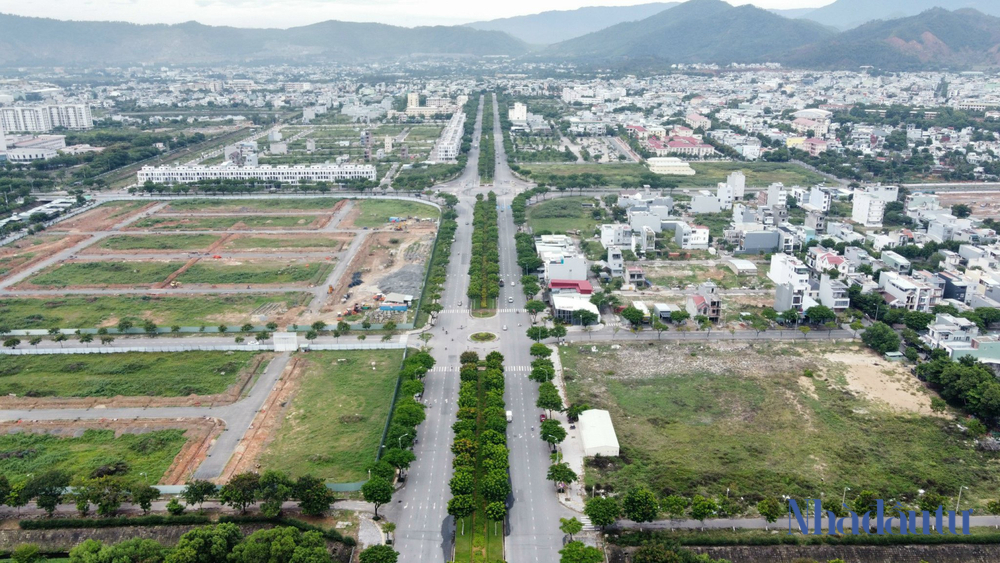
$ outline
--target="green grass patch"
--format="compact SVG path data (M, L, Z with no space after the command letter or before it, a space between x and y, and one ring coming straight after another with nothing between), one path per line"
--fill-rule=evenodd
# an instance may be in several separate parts
M354 221L355 226L362 227L376 227L386 224L390 217L397 217L438 218L440 214L437 208L428 205L410 201L379 199L363 199L353 203L360 208L360 213Z
M251 229L274 229L295 228L308 229L317 221L317 217L289 215L285 216L237 216L198 216L194 217L176 216L162 216L146 218L132 224L132 228L167 231L172 230L228 230L237 227Z
M519 165L521 170L529 170L531 178L536 179L547 176L560 176L577 175L586 173L599 175L604 178L608 187L620 187L622 182L630 182L638 185L642 173L648 173L648 168L640 164L634 163L610 163L606 164L588 163L577 164L571 163L525 163Z
M562 197L543 201L529 207L527 211L527 218L528 224L534 232L545 230L555 233L564 233L570 230L579 230L584 237L589 237L601 221L592 217L593 207L584 207L583 203L594 203L593 197Z
M618 491L640 482L660 494L724 496L729 488L731 499L743 497L748 505L765 496L838 499L846 486L856 494L865 488L904 503L914 503L918 488L954 497L962 485L970 487L961 498L972 508L995 496L1000 477L994 470L1000 454L977 450L952 420L896 410L848 389L844 375L847 366L824 359L824 352L852 353L853 344L782 344L754 342L752 346L695 343L664 346L627 346L615 352L604 346L592 354L589 346L561 348L569 399L610 411L621 446L621 458L587 466L586 482ZM913 382L913 394L923 393L919 384ZM808 368L816 377L802 376Z
M487 342L491 341L496 340L497 336L493 333L487 332L477 332L470 336L471 340L478 342Z
M140 474L144 472L151 483L157 482L167 470L185 443L184 430L163 430L140 434L124 434L116 438L114 430L103 430L89 429L78 437L65 437L42 434L25 433L0 435L0 451L16 455L3 456L0 460L0 472L15 482L24 480L27 474L39 474L49 470L63 470L75 477L87 478L100 468L122 463L125 470L121 475L142 480Z
M275 262L256 261L240 263L212 262L200 262L193 265L180 275L177 280L183 283L208 284L281 284L322 281L333 268L333 263L316 261L308 263L295 263L291 264Z
M261 465L265 468L279 469L293 476L310 474L335 482L357 482L367 478L366 466L374 460L388 414L402 356L402 350L381 350L377 351L351 351L311 352L300 356L306 363L301 379L301 386L288 408L285 419L261 457Z
M131 396L157 396L170 397L221 393L238 380L239 373L246 368L255 352L199 352L86 354L23 356L6 356L0 371L0 394L15 394L21 396L96 397Z
M681 187L689 185L714 187L719 182L724 182L730 173L737 170L743 171L746 176L746 186L765 187L775 182L780 182L788 186L796 185L809 186L827 181L824 177L801 166L791 163L747 162L732 162L728 161L708 162L701 162L691 161L691 166L696 172L695 176L681 177L680 182Z
M232 239L225 244L223 248L234 250L263 249L283 249L320 248L338 251L344 246L345 242L342 238L333 238L321 236L305 236L301 237L289 236L275 236L271 237L263 236L249 236Z
M162 281L182 266L184 262L168 261L90 261L66 263L48 268L25 280L30 284L60 288L75 286L144 285L151 285Z
M276 198L262 199L215 199L209 198L172 201L165 211L172 212L186 212L199 211L226 212L230 211L242 213L247 212L304 211L332 210L341 198L323 197L315 198L289 199Z
M206 248L219 239L218 235L205 234L185 235L118 235L107 238L100 242L99 248L111 250L194 250Z
M204 324L214 327L224 320L237 324L249 322L252 311L267 304L280 303L287 309L307 303L311 295L304 293L287 293L271 295L245 295L172 297L154 296L110 296L26 298L0 299L0 325L14 329L83 328L115 325L121 319L130 319L139 327L145 319L150 319L162 326L200 326Z

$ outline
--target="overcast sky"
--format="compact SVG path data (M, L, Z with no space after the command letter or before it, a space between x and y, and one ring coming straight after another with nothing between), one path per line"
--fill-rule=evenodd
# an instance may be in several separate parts
M332 19L350 21L372 21L406 26L427 25L447 25L555 10L564 10L595 5L631 5L650 2L655 0L507 0L503 2L479 2L464 0L29 0L0 0L0 12L18 15L78 20L111 20L141 23L178 23L192 20L211 25L228 25L238 27L294 27ZM750 0L753 4L766 8L808 8L828 4L834 0ZM734 4L746 4L748 0L726 0Z

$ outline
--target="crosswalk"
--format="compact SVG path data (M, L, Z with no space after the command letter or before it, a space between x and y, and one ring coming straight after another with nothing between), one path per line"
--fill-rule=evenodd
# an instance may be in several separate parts
M443 310L438 314L469 314L470 310L467 308L448 308ZM517 313L526 312L526 309L514 308L504 308L495 310L498 313Z
M583 524L583 530L588 531L592 531L597 529L597 527L593 525L590 519L585 515L580 515L575 517Z

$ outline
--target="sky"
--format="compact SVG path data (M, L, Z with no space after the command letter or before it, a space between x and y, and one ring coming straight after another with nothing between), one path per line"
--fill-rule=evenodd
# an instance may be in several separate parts
M596 5L631 5L663 0L507 0L503 2L481 2L462 0L116 0L0 0L0 13L71 20L109 20L139 23L179 23L193 20L208 25L227 25L237 27L269 27L286 28L329 20L377 22L410 27L420 25L449 25L556 10L567 10ZM831 0L726 0L735 5L750 3L769 9L809 8L830 4Z

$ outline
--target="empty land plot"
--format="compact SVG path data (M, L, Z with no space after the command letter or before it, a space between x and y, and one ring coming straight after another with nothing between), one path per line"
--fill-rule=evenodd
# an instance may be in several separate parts
M287 211L315 211L328 210L332 212L343 199L329 197L331 198L304 198L284 199L278 198L256 199L213 199L209 198L174 201L163 211L168 213L202 211L244 213Z
M592 197L563 197L546 201L530 206L527 211L527 221L533 232L544 231L551 231L557 233L564 233L570 230L580 230L583 237L590 237L600 220L592 217L593 207L583 207L584 203L595 203Z
M758 275L744 276L739 276L726 266L720 265L687 264L683 262L678 262L674 264L655 266L644 266L645 275L648 281L655 285L668 288L695 285L711 280L723 289L730 289L743 287L754 288L768 288L773 287L773 283L762 273L763 267L758 269Z
M159 251L182 250L204 250L220 239L219 235L205 234L178 234L176 235L118 235L106 238L97 245L87 250L94 250L100 249L115 251L138 250Z
M316 261L306 262L300 261L296 262L260 260L246 261L226 260L228 261L201 261L191 266L177 277L178 282L192 284L216 284L220 285L235 284L315 284L325 279L334 266L331 262Z
M169 261L89 261L87 262L66 262L46 269L28 278L23 284L44 287L63 288L72 287L121 286L134 286L151 285L162 281L183 265L183 262Z
M208 395L222 393L239 380L241 373L256 354L252 352L198 352L86 354L23 356L6 356L0 372L0 394L39 397L105 397L128 396L181 397L191 395Z
M215 231L230 230L271 229L291 229L295 228L306 229L317 228L328 221L328 217L322 216L272 215L245 216L235 215L233 216L160 216L145 218L131 225L129 229L138 230L164 230L196 231L207 230Z
M77 434L67 427L63 435L24 432L0 434L0 451L10 455L0 456L0 473L11 476L11 480L17 482L30 473L39 474L51 470L62 470L76 478L88 478L100 473L109 473L141 480L143 473L150 483L157 483L166 472L187 441L184 429L156 430L140 434L126 433L116 436L116 431L111 429L86 429Z
M304 251L305 250L317 250L337 252L343 249L345 245L352 237L348 235L338 233L327 235L248 235L235 237L227 241L221 248L228 250L250 251L279 250L287 249Z
M68 236L29 236L4 246L0 248L0 277L11 275L23 270L38 262L48 258L57 253L85 240L90 237L78 235Z
M679 177L681 187L687 185L715 187L718 182L724 182L729 174L734 171L741 170L746 176L746 186L765 187L775 182L780 182L786 185L794 185L809 186L829 181L821 175L793 163L741 162L723 162L690 162L691 166L697 173L693 176Z
M342 224L342 226L369 227L376 227L381 226L389 222L390 217L403 217L430 218L435 219L440 216L438 209L432 206L411 201L386 199L364 199L355 202L355 207Z
M55 224L48 230L53 231L98 231L105 230L127 219L144 208L156 204L145 201L119 201L106 203L70 219Z
M587 484L621 491L635 483L645 483L661 495L725 495L754 503L762 497L818 498L826 493L837 499L846 486L854 491L873 490L878 497L913 502L919 488L955 496L962 485L971 487L963 497L974 505L994 497L1000 478L994 469L1000 454L980 450L946 417L921 415L930 398L924 388L903 373L874 380L871 373L856 370L856 365L883 363L876 355L847 343L824 344L738 343L672 343L668 346L626 346L616 352L605 346L592 353L590 346L561 348L570 400L610 410L621 446L621 457L587 462Z
M520 165L522 170L530 170L532 178L537 180L541 177L552 176L564 176L584 174L595 174L603 178L606 186L611 187L620 187L623 182L632 186L641 185L640 178L649 171L644 165L633 163L619 163L601 164L587 163L581 164L559 163L526 163Z
M402 357L401 350L311 352L302 357L306 364L300 377L299 386L271 443L266 446L259 463L265 468L281 469L293 476L309 474L334 482L354 482L364 480L367 475L366 466L374 460L391 402Z
M438 139L443 129L442 126L421 125L411 127L409 132L405 138L405 142L413 142L434 141Z
M232 324L243 324L251 321L252 314L259 309L276 309L280 312L269 316L269 320L282 321L284 316L292 317L311 299L308 293L284 293L280 294L180 296L146 296L24 297L0 299L0 326L16 329L28 329L112 327L122 320L131 320L136 327L148 319L161 326L216 326L221 323Z

